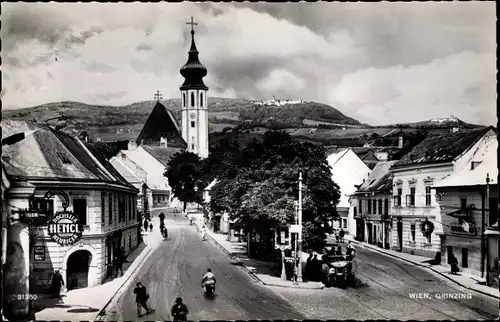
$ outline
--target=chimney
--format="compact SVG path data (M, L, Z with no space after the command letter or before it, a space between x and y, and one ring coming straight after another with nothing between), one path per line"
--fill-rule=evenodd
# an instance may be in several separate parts
M133 139L128 142L127 150L135 150L137 148L137 144L135 140L133 140Z
M403 134L401 133L398 138L398 148L402 148L403 146Z
M167 147L167 139L164 137L160 137L160 146L165 147Z

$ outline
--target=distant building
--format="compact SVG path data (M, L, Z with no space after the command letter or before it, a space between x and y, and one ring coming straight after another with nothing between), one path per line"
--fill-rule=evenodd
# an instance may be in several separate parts
M132 251L138 245L140 230L136 209L136 198L138 190L131 185L115 170L96 146L49 127L27 122L8 121L2 123L2 135L6 137L15 133L36 130L34 134L15 144L3 147L2 160L11 186L3 186L4 200L2 212L7 214L7 253L4 274L4 307L10 310L5 315L22 316L28 312L28 301L16 299L15 294L32 294L49 292L52 275L55 270L60 270L68 289L81 288L98 285L111 276L115 262L114 253L120 246L127 253ZM17 213L24 210L37 212L45 211L51 221L57 213L69 211L80 220L82 235L81 239L61 244L49 236L47 223L29 223L29 219Z
M439 203L433 188L435 183L469 166L473 157L489 139L489 137L496 135L492 128L480 128L477 129L438 136L428 137L421 142L391 167L393 175L393 202L391 206L391 214L394 226L393 230L393 249L432 258L440 258L443 232L443 221ZM426 230L424 234L423 226Z
M480 277L482 272L486 274L487 267L491 283L498 283L498 270L492 270L495 260L498 262L497 244L487 244L494 249L493 258L485 265L487 251L482 252L481 245L481 239L483 224L482 219L483 211L485 216L484 228L494 226L498 221L497 207L498 203L497 194L498 185L497 180L498 173L497 162L497 152L498 144L496 136L487 136L475 150L473 155L468 158L468 162L462 170L453 173L442 180L436 182L433 186L436 190L440 207L443 226L441 241L442 265L449 267L449 259L451 254L455 255L458 260L462 271ZM490 181L487 185L487 176Z
M327 156L327 161L331 168L332 180L340 187L340 200L337 206L337 211L340 217L339 221L331 223L334 229L339 229L341 228L348 233L355 236L356 232L356 227L354 217L354 206L350 204L349 199L352 194L356 191L356 185L360 185L371 171L367 165L350 149L344 149L334 153L332 153Z
M356 221L356 240L367 242L370 244L377 245L382 248L390 249L392 232L391 233L390 207L392 196L392 175L390 169L395 162L380 162L376 165L351 198L351 204L354 208L354 218Z
M276 99L274 95L272 100L264 101L254 101L254 104L258 105L273 106L278 106L293 105L300 104L304 103L302 99L300 98L295 100L289 99Z

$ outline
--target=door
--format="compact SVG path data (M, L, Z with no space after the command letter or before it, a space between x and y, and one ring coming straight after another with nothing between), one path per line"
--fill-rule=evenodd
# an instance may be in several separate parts
M399 251L402 252L403 248L403 224L401 220L398 220L397 225L397 231L399 247Z
M466 248L462 248L462 267L464 268L468 268L468 249Z
M67 270L66 272L67 276L66 281L68 291L69 290L80 288L86 288L88 285L88 275L92 256L90 252L86 250L78 250L71 254L67 260Z
M447 246L447 263L450 264L453 253L453 249L452 246Z

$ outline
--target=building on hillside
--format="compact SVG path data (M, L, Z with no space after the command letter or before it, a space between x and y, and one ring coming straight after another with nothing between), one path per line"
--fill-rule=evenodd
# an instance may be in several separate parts
M442 236L443 231L440 207L432 187L436 182L467 167L475 154L495 132L489 127L437 136L432 136L425 139L417 145L390 168L393 174L393 202L391 206L391 214L396 227L393 231L393 249L400 251L438 259L441 259L441 239L437 236Z
M349 198L356 190L356 185L360 185L366 177L371 171L367 165L350 149L345 149L328 155L326 160L331 168L332 180L340 187L340 198L339 203L337 206L337 211L340 217L338 222L331 223L334 229L342 229L355 237L356 229L354 218L354 208L350 205Z
M354 217L356 221L356 240L370 243L386 249L390 249L392 231L391 233L390 207L392 196L392 175L390 168L396 161L389 161L387 162L379 162L351 197L351 204L353 208Z
M128 183L111 165L95 145L80 140L49 127L27 122L7 121L2 123L2 134L5 138L13 133L35 131L32 135L17 143L3 147L2 160L11 185L4 192L4 209L8 216L7 235L7 254L4 275L4 308L8 309L7 316L23 316L29 309L28 300L18 300L15 294L34 294L48 291L54 270L60 270L68 289L81 288L100 284L113 272L115 252L120 247L127 253L137 247L140 228L136 214L136 197L138 190ZM43 215L40 222L33 222L32 214ZM69 234L62 234L51 227L68 229ZM47 226L47 220L57 221Z
M443 229L441 240L442 266L449 266L449 258L452 253L457 258L462 271L479 277L485 276L487 265L485 265L487 250L485 244L481 244L482 233L488 227L493 226L498 223L497 203L498 205L497 192L498 187L497 182L498 171L496 158L498 145L496 136L487 136L476 149L474 154L469 158L468 163L462 170L453 173L442 180L436 182L434 186L441 210L441 217ZM498 283L498 274L494 274Z

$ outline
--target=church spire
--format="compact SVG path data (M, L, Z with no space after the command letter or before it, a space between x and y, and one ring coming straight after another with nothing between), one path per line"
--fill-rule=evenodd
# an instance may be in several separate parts
M195 32L193 27L199 24L194 22L194 18L191 16L191 21L186 23L187 24L191 25L191 34L192 36L190 49L188 53L188 60L184 66L180 70L181 75L186 79L180 89L181 90L197 89L208 90L208 87L203 83L203 79L207 74L207 70L205 66L200 62L198 57L199 53L196 47L194 36Z

